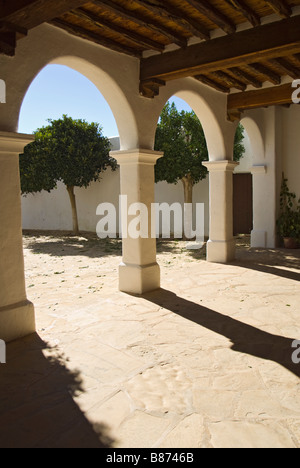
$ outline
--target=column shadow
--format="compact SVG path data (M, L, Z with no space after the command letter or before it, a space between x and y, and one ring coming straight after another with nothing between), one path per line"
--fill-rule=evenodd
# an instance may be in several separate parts
M235 351L279 364L300 378L300 365L294 364L292 360L292 354L296 350L292 348L292 344L297 338L287 338L282 336L274 335L205 307L179 297L175 293L160 288L159 290L143 295L143 298L180 316L229 339L232 343L231 349Z
M240 267L257 271L299 282L300 280L300 250L293 250L295 251L280 249L273 250L261 249L252 249L250 250L239 250L237 253L237 260L232 264Z
M36 333L35 334L7 345L7 364L0 366L0 448L110 448L113 442L108 435L108 428L103 425L92 425L88 420L75 402L73 398L79 392L83 392L82 381L79 372L69 370L66 366L66 359L58 353L56 349L46 344Z

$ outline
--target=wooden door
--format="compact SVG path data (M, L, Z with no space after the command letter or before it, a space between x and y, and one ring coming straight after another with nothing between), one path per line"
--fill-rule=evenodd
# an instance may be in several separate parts
M243 234L250 234L253 229L253 185L252 174L234 174L234 218L234 235Z

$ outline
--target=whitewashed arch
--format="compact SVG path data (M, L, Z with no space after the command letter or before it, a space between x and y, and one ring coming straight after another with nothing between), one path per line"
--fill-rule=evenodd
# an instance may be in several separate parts
M71 56L66 56L64 57L60 57L52 61L50 64L64 65L82 74L92 82L103 96L107 102L115 118L119 133L120 139L121 149L128 149L136 146L136 142L138 138L137 133L137 126L134 114L124 93L112 77L105 71L82 58Z
M233 146L234 136L237 124L233 124L224 119L224 112L226 111L227 99L225 95L205 86L193 79L189 78L182 80L178 80L168 83L166 87L161 89L159 98L156 98L156 108L153 117L150 130L148 125L148 131L154 143L158 119L165 104L173 95L184 100L194 111L201 122L204 130L208 148L210 160L215 161L227 159L233 159Z
M121 146L125 149L129 148L135 145L135 140L137 140L137 127L133 113L124 94L115 81L104 71L81 57L71 56L63 56L55 59L46 64L44 68L48 65L63 65L80 73L92 82L103 96L107 102L115 118L120 137ZM33 77L31 82L24 95L25 97L32 83L42 70L38 70L40 71Z
M245 129L247 133L249 138L252 151L252 156L254 165L263 163L265 156L265 145L263 133L263 128L260 128L256 120L249 116L244 116L240 122Z
M24 98L30 86L38 74L49 64L58 64L67 66L77 71L90 80L99 90L106 100L114 115L119 131L122 149L137 147L139 140L138 127L134 110L133 97L136 88L135 82L138 75L137 60L111 51L77 38L49 25L45 24L33 30L27 38L20 42L18 53L13 61L5 57L0 57L1 78L6 82L7 104L0 107L0 130L12 132L16 132L18 128L19 115Z

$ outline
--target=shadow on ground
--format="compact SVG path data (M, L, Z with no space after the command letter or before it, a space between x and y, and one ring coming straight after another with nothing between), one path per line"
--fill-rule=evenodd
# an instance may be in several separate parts
M58 232L54 231L50 232L32 231L24 231L24 244L27 249L31 250L34 254L39 255L44 254L56 257L83 256L90 258L99 258L107 256L122 256L122 241L118 239L99 239L96 234L87 233L83 233L78 236L75 236L70 233L64 232Z
M108 436L108 429L102 425L91 425L74 401L72 397L84 391L79 372L72 372L66 366L66 359L58 353L56 349L48 345L36 334L7 345L7 365L0 365L0 448L110 448L113 441Z
M173 293L164 289L160 289L152 293L147 294L143 296L146 300L172 312L203 327L227 338L231 340L232 344L232 350L259 358L264 360L276 362L300 378L300 365L297 365L292 362L292 356L293 352L292 345L295 339L274 335L249 325L180 297Z
M300 250L293 250L277 249L273 250L263 249L253 249L237 248L237 259L233 264L237 266L289 279L295 281L300 281Z

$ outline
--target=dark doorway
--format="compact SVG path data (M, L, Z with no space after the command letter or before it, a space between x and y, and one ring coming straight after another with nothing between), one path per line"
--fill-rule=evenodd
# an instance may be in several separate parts
M243 234L250 234L253 229L253 185L252 174L234 174L234 235Z

